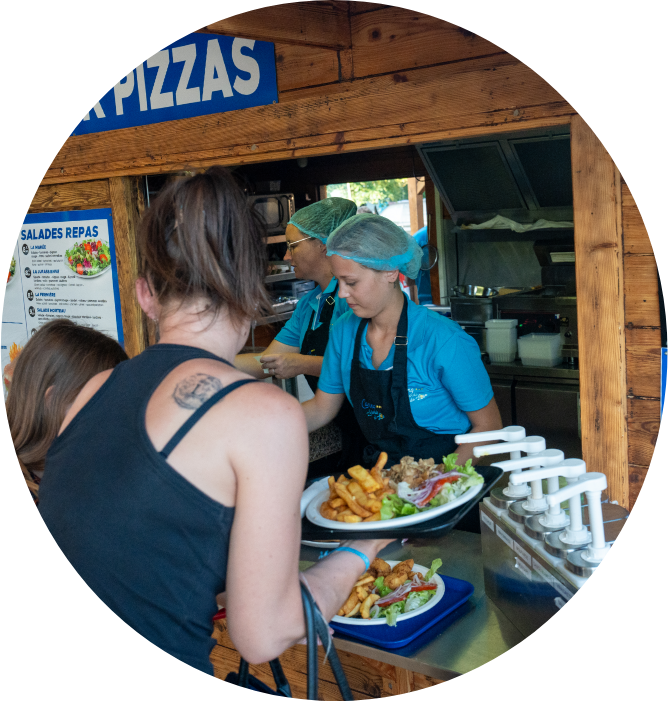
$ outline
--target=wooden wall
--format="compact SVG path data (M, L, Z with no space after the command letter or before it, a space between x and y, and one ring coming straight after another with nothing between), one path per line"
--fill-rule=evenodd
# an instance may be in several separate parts
M115 224L127 239L126 252L132 252L133 223L141 204L129 178L215 164L239 165L353 152L571 123L577 133L574 175L578 281L580 322L583 425L583 443L590 468L608 473L611 497L625 505L632 504L648 464L656 435L658 359L658 295L651 250L638 233L638 217L608 155L599 162L599 146L571 106L537 74L502 49L461 28L420 13L380 4L335 1L296 3L244 13L199 30L275 42L279 103L250 109L97 134L70 136L47 171L35 202L65 202L74 182L92 181L98 197L107 181L115 183ZM141 317L126 296L133 294L126 284L123 322L132 328ZM139 349L147 334L139 327L133 332ZM131 273L134 264L129 258L123 268ZM614 280L623 285L624 294L615 290Z
M660 413L660 357L661 349L658 280L656 263L650 241L641 216L628 186L621 183L624 263L624 279L627 400L628 422L628 462L629 502L632 507L638 495L652 457L658 434Z
M420 13L379 5L339 2L306 2L252 11L205 27L200 30L275 41L279 103L250 109L117 131L69 137L45 175L44 184L136 174L168 172L215 163L238 164L368 149L513 129L567 123L574 111L548 83L518 60L487 41L453 25Z

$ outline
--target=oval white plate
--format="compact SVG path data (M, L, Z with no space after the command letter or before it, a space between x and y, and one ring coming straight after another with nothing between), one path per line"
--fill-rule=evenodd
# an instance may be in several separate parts
M99 272L94 275L80 275L74 270L70 266L67 258L67 254L64 254L64 261L69 271L73 273L77 278L82 279L94 279L99 277L110 269L111 269L111 264L106 267Z
M424 606L404 614L400 614L397 618L398 623L422 614L434 607L443 596L445 589L443 580L437 573L433 580L437 585L436 593ZM341 624L350 625L388 625L385 617L376 619L350 618L335 615L331 621ZM415 564L413 567L413 571L419 572L425 575L429 568ZM386 562L393 567L401 561L386 560Z
M457 508L475 497L481 490L485 483L482 483L471 488L458 498L444 505L411 515L386 520L352 523L344 523L324 518L320 513L320 506L328 499L330 494L329 489L323 491L314 497L307 507L305 514L309 521L316 525L331 529L350 531L360 531L403 527L430 520L444 513Z

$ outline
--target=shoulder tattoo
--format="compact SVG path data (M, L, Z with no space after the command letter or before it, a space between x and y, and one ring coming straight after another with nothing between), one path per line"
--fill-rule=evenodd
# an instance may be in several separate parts
M198 373L188 377L179 383L174 390L173 397L175 401L180 407L190 410L196 410L201 406L211 397L223 387L222 383L218 378L202 373Z

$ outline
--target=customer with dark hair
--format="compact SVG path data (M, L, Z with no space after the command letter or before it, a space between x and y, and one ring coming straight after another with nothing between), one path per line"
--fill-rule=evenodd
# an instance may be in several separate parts
M115 340L93 329L78 325L67 319L56 319L42 326L28 342L16 360L6 406L12 439L22 470L35 499L43 472L47 452L73 402L83 387L92 377L105 370L111 369L128 358L125 351Z
M248 336L251 319L262 314L267 302L263 281L266 269L264 231L228 171L217 167L166 187L145 215L138 237L141 276L136 286L140 307L160 325L160 342L115 369L92 378L76 400L50 450L39 509L57 543L86 582L123 620L160 648L202 671L213 673L209 655L214 644L211 619L216 610L215 594L225 590L228 630L240 654L253 664L271 660L305 635L298 574L300 539L300 499L307 469L308 439L304 415L297 400L269 383L254 381L231 364ZM356 580L386 541L361 541L351 550L333 553L306 573L307 581L327 620L342 606ZM91 444L91 429L104 425L104 437L95 437L93 455L84 448Z

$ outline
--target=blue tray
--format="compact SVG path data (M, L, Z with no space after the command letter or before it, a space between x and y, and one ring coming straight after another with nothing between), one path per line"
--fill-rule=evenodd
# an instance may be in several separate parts
M474 591L473 585L466 581L441 575L445 587L444 595L435 606L423 615L414 617L404 621L399 621L395 627L387 625L379 625L367 626L342 624L334 621L330 622L330 628L348 637L364 641L383 648L399 648L407 645L463 604L470 598Z

